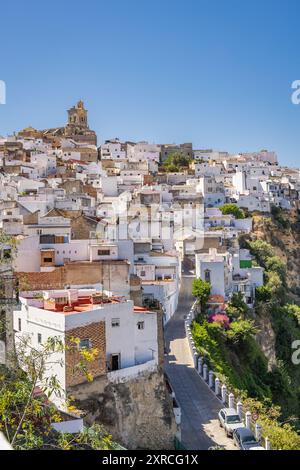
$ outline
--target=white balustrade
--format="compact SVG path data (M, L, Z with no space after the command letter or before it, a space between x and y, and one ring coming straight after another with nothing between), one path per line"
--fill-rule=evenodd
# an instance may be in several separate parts
M251 429L251 412L249 411L247 411L245 415L245 426L249 429Z
M215 394L218 396L220 393L220 379L217 377L216 376L215 383Z
M208 368L207 364L204 364L203 369L203 377L204 381L207 381L208 377Z
M258 442L259 440L260 442L261 437L261 433L262 429L261 425L258 423L256 423L255 426L255 436Z
M228 404L229 408L234 408L234 395L231 393L230 392L228 399Z
M221 388L221 395L223 404L226 404L226 402L227 388L225 384L223 384Z
M198 372L201 376L202 375L203 365L203 359L204 358L200 357L198 359Z
M270 441L268 437L266 437L265 440L265 449L267 450L271 450L271 446Z
M214 373L211 369L209 372L209 387L212 388L213 388L214 377Z
M242 414L243 406L241 402L240 401L237 403L236 410L237 408L237 413L239 416L241 420L242 418Z

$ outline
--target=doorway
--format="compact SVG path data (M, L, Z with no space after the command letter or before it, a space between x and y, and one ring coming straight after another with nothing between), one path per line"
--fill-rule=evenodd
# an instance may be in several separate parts
M120 354L112 354L111 357L111 369L112 371L119 370L121 365L120 360Z

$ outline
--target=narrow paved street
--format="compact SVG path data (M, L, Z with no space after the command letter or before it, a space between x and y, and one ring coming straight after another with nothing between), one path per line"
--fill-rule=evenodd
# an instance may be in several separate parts
M207 450L210 446L222 445L229 449L235 449L232 440L226 437L224 431L220 428L218 423L217 414L222 405L198 375L193 366L192 356L189 349L188 341L185 335L184 318L189 311L193 302L191 292L193 276L186 274L182 278L178 309L167 325L165 330L166 344L168 354L165 359L165 369L175 393L176 398L180 405L182 414L182 442L185 447L190 450Z

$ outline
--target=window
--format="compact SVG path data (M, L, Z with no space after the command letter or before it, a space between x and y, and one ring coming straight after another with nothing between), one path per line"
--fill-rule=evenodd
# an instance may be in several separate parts
M205 281L210 283L211 281L211 274L210 270L205 270Z
M46 263L52 263L53 259L52 261L52 258L48 257L46 257L42 260Z
M10 259L11 259L11 250L9 249L3 249L3 258L7 260Z
M111 325L113 328L121 326L120 325L120 319L118 318L113 318L111 322Z
M141 277L145 277L146 276L146 272L145 271L141 271L140 274Z
M42 336L41 333L38 333L37 337L38 341L38 344L41 344L42 340Z
M137 324L138 330L144 330L145 324L144 326L144 321L139 321Z
M105 256L110 255L110 250L106 250L104 249L102 250L98 250L98 256Z
M90 349L92 346L91 340L88 338L84 338L86 339L81 339L79 345L79 349Z
M21 320L19 317L18 322L18 330L21 331Z

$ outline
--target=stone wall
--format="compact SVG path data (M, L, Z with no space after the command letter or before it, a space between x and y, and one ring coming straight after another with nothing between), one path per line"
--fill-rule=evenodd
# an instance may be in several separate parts
M90 218L86 217L83 215L79 216L81 217L73 218L71 221L71 227L72 239L81 240L85 240L90 238L90 235L91 231L96 231L98 225L97 221Z
M114 439L128 449L137 449L166 450L174 448L174 439L177 429L173 412L172 399L168 393L161 369L157 371L144 372L134 379L129 380L123 383L114 384L109 382L105 376L97 378L93 382L70 388L69 393L76 398L76 407L85 411L86 415L85 420L89 425L96 423L102 424L112 435Z
M86 262L71 262L65 264L66 274L66 278L65 280L67 285L80 285L98 283L103 283L104 289L119 295L124 295L129 298L130 287L129 280L129 264L127 261L119 260L106 260L108 261Z
M141 280L137 275L131 274L130 277L130 298L134 303L135 306L138 306L143 307L142 291Z
M64 181L57 187L62 188L66 191L67 196L68 195L72 195L74 192L82 194L83 192L83 183L81 180L77 180L75 179L73 180L68 180Z
M129 262L121 260L106 260L108 261L90 262L73 262L67 263L62 267L56 267L53 271L45 272L34 272L30 273L22 272L16 273L20 282L20 290L30 290L59 289L64 288L68 285L86 285L90 284L103 283L105 290L113 291L114 293L128 297L130 292L129 273Z

